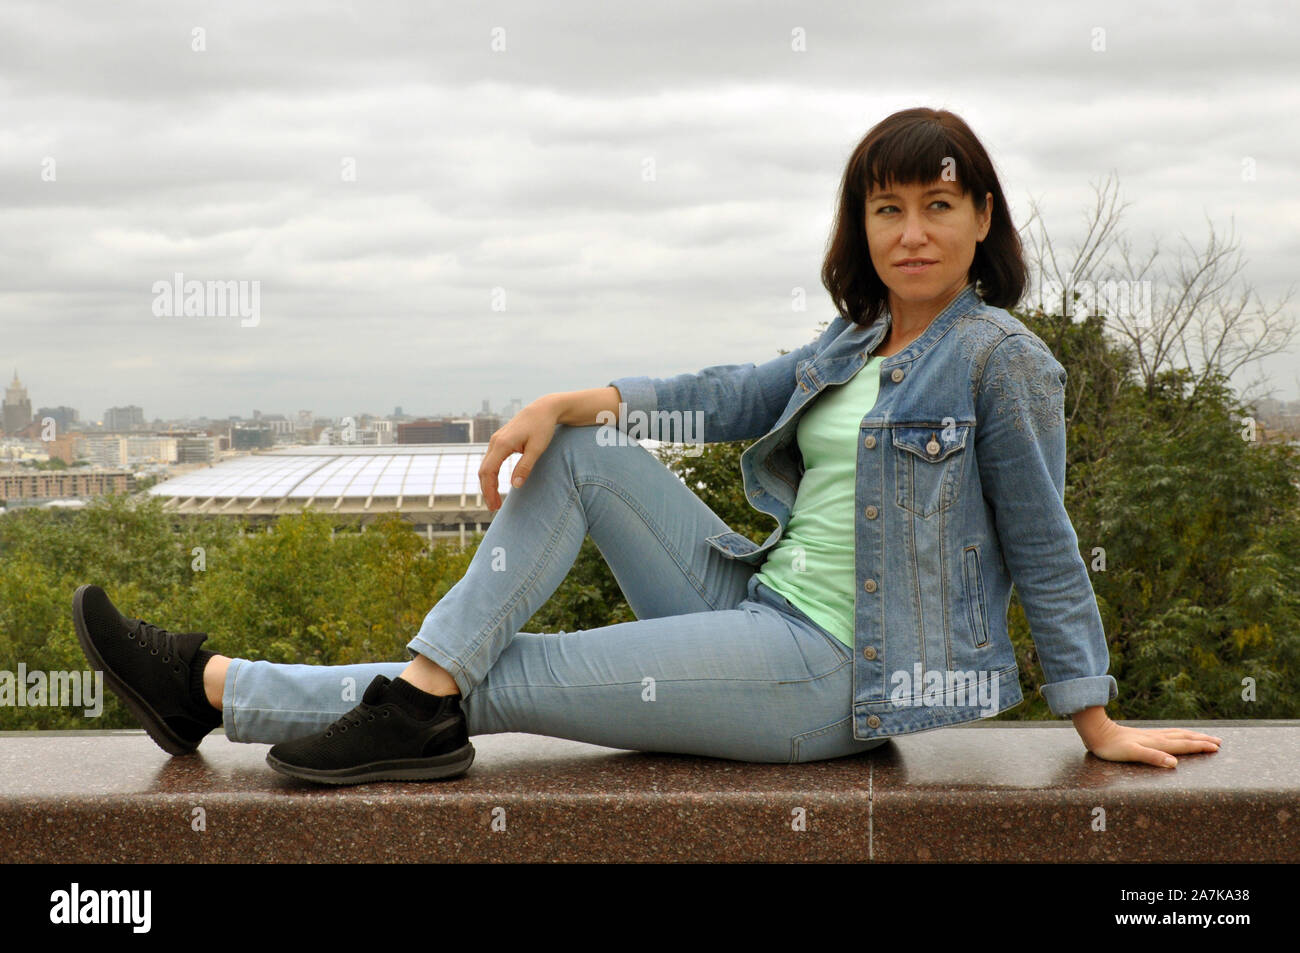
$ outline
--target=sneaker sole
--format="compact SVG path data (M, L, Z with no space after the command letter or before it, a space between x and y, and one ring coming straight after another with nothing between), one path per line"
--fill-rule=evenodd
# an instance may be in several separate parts
M266 759L269 766L280 773L291 777L327 784L352 784L386 780L413 781L444 779L465 773L474 760L475 752L472 743L452 752L429 758L391 760L338 769L314 769L288 764L268 754Z
M85 654L95 667L103 672L106 684L135 716L152 739L168 753L178 756L193 753L199 745L184 740L168 727L159 715L141 696L122 681L107 664L93 643L84 620L83 603L84 594L91 586L83 585L77 589L74 595L74 622L77 638Z

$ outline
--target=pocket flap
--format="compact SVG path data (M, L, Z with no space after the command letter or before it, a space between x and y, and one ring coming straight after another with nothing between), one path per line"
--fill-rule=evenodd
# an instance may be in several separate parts
M946 427L941 423L924 425L898 426L892 427L892 439L894 446L911 453L928 462L940 462L965 447L970 429L970 424L955 424Z

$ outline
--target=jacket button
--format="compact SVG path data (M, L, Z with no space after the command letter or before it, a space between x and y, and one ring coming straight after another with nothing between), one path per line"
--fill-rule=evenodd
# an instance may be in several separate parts
M804 392L808 392L808 388L805 383L801 382L800 383L800 387Z
M864 590L870 593L876 592L877 586L876 581L873 579L867 579L864 583Z
M901 382L904 377L904 371L900 368L895 368L891 374L891 380L896 383Z
M868 717L867 722L868 726L874 729L879 727L881 723L879 717L874 714Z
M873 449L877 443L874 435L868 434L864 439L864 446L868 449Z
M878 514L877 506L869 505L864 510L865 514L868 519L875 519Z
M937 455L941 448L937 441L932 438L927 444L926 447L927 452L932 456Z
M863 656L868 660L874 660L876 657L876 649L870 645L863 649Z

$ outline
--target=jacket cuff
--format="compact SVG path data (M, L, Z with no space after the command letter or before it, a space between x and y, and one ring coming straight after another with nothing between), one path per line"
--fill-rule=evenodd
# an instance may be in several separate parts
M1115 678L1109 674L1105 675L1083 677L1042 685L1040 691L1053 714L1060 716L1069 715L1097 705L1103 706L1118 696L1118 690Z
M610 381L606 386L613 386L617 388L626 409L624 414L619 416L623 418L635 411L640 411L647 415L658 409L657 398L651 376L628 376Z

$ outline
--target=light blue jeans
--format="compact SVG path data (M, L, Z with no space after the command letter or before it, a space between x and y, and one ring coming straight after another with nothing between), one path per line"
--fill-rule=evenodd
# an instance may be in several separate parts
M635 439L617 447L597 444L598 426L559 427L524 485L508 493L463 576L427 615L408 648L445 667L459 686L470 735L515 732L535 733L621 749L688 754L757 762L795 763L852 755L878 746L885 739L855 740L851 729L852 651L781 596L754 578L755 567L730 560L703 541L729 527L688 487ZM223 694L224 728L232 741L274 743L315 734L354 707L374 675L399 676L406 662L329 666L283 664L235 659L229 667ZM552 635L519 631L564 580L589 534L612 571L638 621Z

